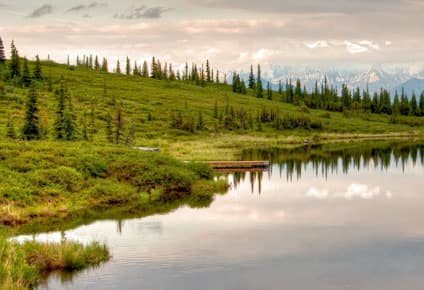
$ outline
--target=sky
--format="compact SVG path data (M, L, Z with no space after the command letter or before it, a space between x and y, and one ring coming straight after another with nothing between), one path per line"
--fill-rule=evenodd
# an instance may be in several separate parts
M250 64L332 66L351 66L375 64L422 64L424 59L424 0L234 0L230 1L220 0L135 0L105 1L79 0L74 1L58 0L54 1L0 0L0 35L8 48L13 38L21 54L31 58L38 54L44 59L49 55L56 61L64 62L69 54L72 61L79 54L96 54L107 57L112 63L127 56L134 60L150 59L154 55L165 61L179 65L187 61L199 63L209 59L213 65L224 70L247 70Z

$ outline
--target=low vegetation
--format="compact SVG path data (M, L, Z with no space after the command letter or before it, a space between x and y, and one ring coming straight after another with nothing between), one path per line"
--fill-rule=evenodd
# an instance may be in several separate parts
M6 240L5 238L0 236L0 288L5 290L20 289L31 289L39 283L42 276L55 271L70 271L81 270L90 266L95 266L110 259L109 251L105 246L95 243L85 246L73 242L63 241L60 243L41 243L32 241L21 243Z

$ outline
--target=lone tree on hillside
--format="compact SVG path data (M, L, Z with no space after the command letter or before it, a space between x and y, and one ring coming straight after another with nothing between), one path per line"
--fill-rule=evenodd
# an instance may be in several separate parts
M258 66L257 78L256 89L256 97L259 98L263 98L263 88L261 76L261 68L259 64Z
M6 61L5 52L3 42L0 36L0 64L4 64Z
M21 82L24 87L28 87L30 86L32 81L29 69L28 62L26 58L24 58L23 61L23 70L21 80Z
M26 105L26 109L24 125L22 132L24 139L29 140L40 139L39 123L38 108L37 99L38 97L34 82L32 82L31 86L29 91L28 98Z
M14 41L12 41L11 48L11 53L10 68L10 72L11 78L19 77L21 76L21 72L20 59L19 54L14 43Z
M39 56L37 55L34 69L33 74L33 78L37 80L42 80L43 78L41 64Z

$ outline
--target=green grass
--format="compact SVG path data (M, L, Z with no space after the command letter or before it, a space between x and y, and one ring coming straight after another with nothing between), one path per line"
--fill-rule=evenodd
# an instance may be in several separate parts
M50 219L55 216L64 217L80 211L91 209L97 210L112 207L123 207L129 204L144 204L148 205L154 202L163 203L172 202L193 194L197 183L206 182L211 184L210 196L214 193L214 188L217 183L213 182L211 169L203 164L185 163L179 161L170 156L163 154L143 152L130 148L121 146L100 146L89 143L71 142L22 142L0 142L0 197L2 201L0 205L0 223L9 226L18 226L38 218Z
M63 241L60 243L41 243L33 241L25 242L21 244L16 242L6 240L5 238L0 236L0 289L8 290L17 289L31 289L38 284L43 276L54 271L74 271L97 265L110 259L109 251L106 247L97 243L93 243L86 246L73 242Z
M232 93L230 86L213 84L208 84L205 88L178 81L174 82L114 74L107 74L83 68L69 70L66 66L49 62L43 62L43 72L45 76L51 76L54 88L58 86L62 74L68 82L68 86L72 94L79 125L84 112L90 113L93 104L97 134L93 136L95 140L101 142L105 141L105 135L104 130L107 111L114 115L116 105L121 104L127 125L134 125L136 130L136 144L153 143L146 141L154 139L158 144L162 140L180 140L192 134L187 132L170 128L172 112L181 112L184 118L193 117L196 121L201 111L205 123L205 129L194 134L198 137L209 136L214 133L216 125L219 132L226 134L263 136L272 133L285 136L296 135L303 136L326 133L351 134L359 133L374 134L405 132L423 132L423 128L400 124L391 124L390 116L360 113L349 114L349 117L342 113L320 111L308 109L306 113L302 112L302 108L275 100L258 99L251 95L243 95ZM274 130L271 125L263 125L263 132L258 132L256 126L247 130L225 130L218 120L214 118L214 110L215 102L217 102L220 115L224 113L227 104L237 112L242 108L247 113L256 118L257 113L264 108L277 110L282 114L297 114L308 115L312 120L323 124L323 129L317 130L298 129L294 130ZM13 85L13 81L7 81L6 86L6 95L0 98L0 130L5 131L5 126L8 116L12 116L17 127L21 127L23 116L26 90ZM54 93L47 90L47 81L37 84L41 94L39 98L42 122L46 128L52 130L56 105ZM153 120L148 120L151 115ZM106 84L106 94L104 88Z

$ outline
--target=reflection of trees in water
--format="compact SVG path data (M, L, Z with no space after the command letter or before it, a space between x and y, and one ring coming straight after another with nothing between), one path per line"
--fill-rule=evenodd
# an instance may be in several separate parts
M424 145L420 143L407 144L394 142L390 143L385 142L381 144L370 143L366 143L359 146L353 144L337 147L321 145L317 146L308 146L291 149L255 149L242 151L242 160L269 160L271 165L268 174L269 178L277 170L281 178L285 177L287 181L292 181L294 178L301 179L303 171L312 169L315 175L326 178L330 175L337 174L340 170L346 175L355 170L359 171L366 168L376 168L386 172L392 164L397 167L401 166L403 171L410 161L414 167L418 162L424 165ZM233 174L233 185L236 189L240 183L248 177L250 182L252 194L257 184L260 194L262 189L263 172L238 172Z

